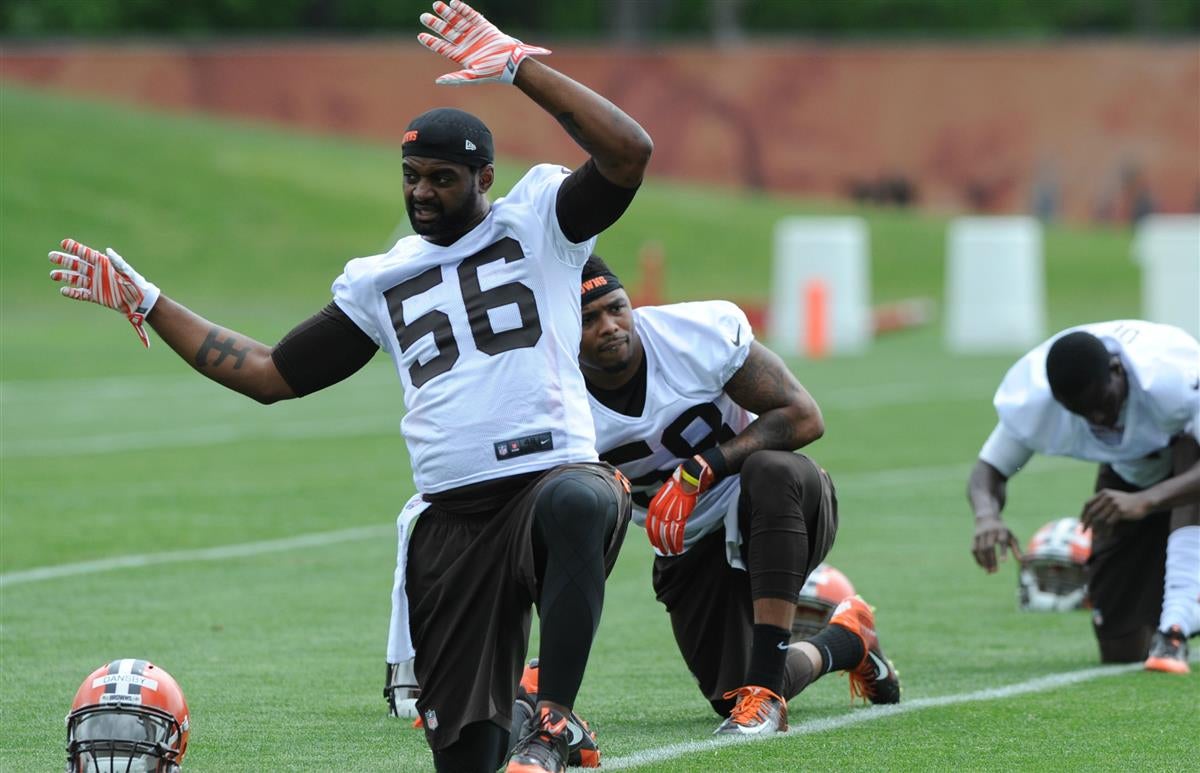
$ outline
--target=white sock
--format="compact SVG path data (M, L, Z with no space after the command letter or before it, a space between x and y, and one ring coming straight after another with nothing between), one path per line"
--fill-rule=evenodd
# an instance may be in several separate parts
M1167 630L1177 624L1187 636L1200 631L1200 524L1180 528L1170 533L1167 543L1166 564L1163 607L1160 619L1160 630Z

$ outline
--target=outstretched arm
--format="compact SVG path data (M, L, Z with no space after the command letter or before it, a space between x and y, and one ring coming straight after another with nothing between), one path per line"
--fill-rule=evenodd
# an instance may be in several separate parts
M155 332L182 358L198 372L221 385L266 404L297 397L280 373L273 360L271 347L234 331L214 324L163 295L146 319Z
M725 392L740 406L759 415L743 431L719 447L729 474L737 473L751 453L761 450L796 450L820 438L824 432L823 418L819 406L777 355L754 340L746 361L725 385Z
M112 248L104 254L70 239L62 241L62 250L49 253L50 261L58 267L49 274L52 280L62 283L61 294L72 299L93 302L126 315L145 346L150 344L142 324L147 323L182 358L203 375L232 390L266 404L310 393L343 379L365 365L377 350L373 342L333 306L297 326L274 348L226 328L215 325L162 294L157 286L145 279ZM287 379L281 369L281 363L286 366Z

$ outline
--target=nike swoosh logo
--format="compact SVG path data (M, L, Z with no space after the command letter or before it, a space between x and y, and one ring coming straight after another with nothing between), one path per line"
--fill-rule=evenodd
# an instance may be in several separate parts
M581 727L573 722L568 721L569 739L569 747L574 747L580 744L583 739L583 731Z
M737 331L737 334L731 343L735 346L740 345L740 339L741 331L740 326Z
M886 661L882 659L874 653L868 650L868 655L873 662L877 672L876 680L881 681L886 680L890 672L890 669Z
M787 642L781 642L776 645L778 650L786 651L790 648Z

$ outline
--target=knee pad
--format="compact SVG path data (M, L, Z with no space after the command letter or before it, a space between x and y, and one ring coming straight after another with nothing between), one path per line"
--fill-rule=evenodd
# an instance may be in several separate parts
M538 496L534 506L534 521L544 543L548 546L565 539L573 541L595 539L603 548L617 527L618 509L608 486L596 476L584 471L569 471L547 483Z

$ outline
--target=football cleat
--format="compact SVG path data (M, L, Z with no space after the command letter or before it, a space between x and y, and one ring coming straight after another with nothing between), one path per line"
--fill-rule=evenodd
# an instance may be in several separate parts
M1146 670L1169 673L1184 674L1190 673L1190 667L1188 663L1188 649L1187 638L1183 633L1179 626L1173 626L1167 631L1156 631L1153 637L1148 657L1144 664Z
M730 714L714 732L714 735L764 735L779 732L784 732L788 729L787 704L783 698L767 688L752 685L742 687L724 694L725 699L736 698L736 702Z
M505 773L566 773L569 743L568 717L549 707L542 707L535 716L528 718L524 726L525 732L510 751Z
M836 608L830 621L830 625L838 625L857 635L863 643L865 651L863 658L857 667L846 671L850 681L851 698L862 697L874 704L892 704L900 702L901 690L898 672L881 651L876 630L873 609L861 596L855 595L845 600Z
M536 710L538 686L538 659L529 660L519 683L512 713L512 725L510 735L510 747L514 747L527 732ZM601 755L596 734L585 720L572 711L568 716L568 748L567 765L571 767L597 768L601 766Z

